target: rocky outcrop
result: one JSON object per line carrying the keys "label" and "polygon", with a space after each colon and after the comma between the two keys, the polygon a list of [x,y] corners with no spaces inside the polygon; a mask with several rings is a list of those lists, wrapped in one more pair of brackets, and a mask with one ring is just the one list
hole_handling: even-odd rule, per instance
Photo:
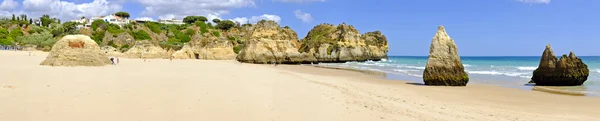
{"label": "rocky outcrop", "polygon": [[457,47],[453,39],[449,37],[445,30],[444,26],[439,26],[437,32],[433,38],[430,50],[428,61],[425,69],[423,73],[423,78],[425,85],[451,86],[466,86],[469,80],[467,73],[465,72],[459,56]]}
{"label": "rocky outcrop", "polygon": [[123,56],[127,58],[149,58],[147,59],[154,58],[168,58],[169,55],[168,55],[167,51],[163,49],[157,45],[149,41],[136,41],[134,46],[127,51],[125,52]]}
{"label": "rocky outcrop", "polygon": [[310,53],[320,62],[336,62],[357,61],[378,60],[387,58],[388,46],[386,37],[379,31],[373,32],[369,32],[363,35],[351,25],[343,24],[336,26],[329,24],[321,24],[314,27],[302,41],[302,44],[299,49],[300,52]]}
{"label": "rocky outcrop", "polygon": [[238,61],[248,63],[261,63],[259,64],[276,63],[293,64],[304,63],[317,62],[317,59],[313,56],[307,53],[302,53],[298,52],[298,48],[299,42],[296,33],[288,27],[280,27],[276,22],[263,20],[259,22],[253,26],[251,31],[245,34],[248,39],[244,41],[244,46],[236,58]]}
{"label": "rocky outcrop", "polygon": [[175,52],[171,55],[172,59],[195,59],[195,54],[194,52],[188,44],[185,44],[181,49]]}
{"label": "rocky outcrop", "polygon": [[68,35],[65,36],[55,43],[47,57],[40,65],[59,66],[102,66],[111,64],[111,63],[107,55],[103,52],[101,50],[94,40],[92,40],[89,36],[83,35]]}
{"label": "rocky outcrop", "polygon": [[102,44],[104,45],[113,46],[112,44],[113,44],[119,47],[126,45],[131,46],[133,46],[134,42],[134,38],[128,33],[127,32],[123,32],[118,34],[113,34],[107,31],[104,36]]}
{"label": "rocky outcrop", "polygon": [[123,53],[122,53],[118,50],[115,48],[111,46],[104,46],[106,47],[101,47],[102,52],[106,53],[108,56],[115,57],[122,57],[123,55]]}
{"label": "rocky outcrop", "polygon": [[550,45],[547,45],[544,51],[538,67],[533,73],[532,80],[533,83],[536,83],[536,85],[549,86],[571,86],[582,85],[586,81],[589,74],[589,70],[586,64],[572,52],[567,56],[565,53],[559,60],[555,55]]}
{"label": "rocky outcrop", "polygon": [[222,36],[218,36],[218,37],[210,33],[212,33],[217,30],[213,30],[208,33],[204,33],[206,34],[202,36],[197,35],[193,37],[192,41],[190,43],[191,50],[195,53],[195,58],[205,60],[233,60],[237,56],[233,50],[233,44],[226,38]]}

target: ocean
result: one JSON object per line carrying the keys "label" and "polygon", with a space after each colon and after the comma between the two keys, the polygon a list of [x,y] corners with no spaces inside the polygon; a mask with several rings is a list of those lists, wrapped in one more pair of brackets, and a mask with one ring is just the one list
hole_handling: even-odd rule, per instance
{"label": "ocean", "polygon": [[[526,84],[529,82],[533,72],[539,64],[540,58],[539,56],[491,56],[489,57],[461,57],[461,60],[470,78],[469,84],[485,84],[513,88],[531,90],[533,86]],[[336,63],[322,63],[318,65],[325,66],[355,69],[378,71],[386,73],[386,78],[394,80],[404,80],[422,84],[422,74],[428,59],[428,56],[390,56],[389,58],[379,61],[356,62]],[[587,64],[590,74],[587,81],[582,86],[562,87],[555,88],[566,91],[574,91],[580,93],[585,93],[586,96],[600,96],[600,56],[580,56],[581,59]]]}

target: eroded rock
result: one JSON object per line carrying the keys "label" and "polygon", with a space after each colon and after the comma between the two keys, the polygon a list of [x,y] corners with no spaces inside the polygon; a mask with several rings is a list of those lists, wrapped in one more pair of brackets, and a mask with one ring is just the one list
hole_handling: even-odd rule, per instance
{"label": "eroded rock", "polygon": [[464,70],[463,64],[462,64],[459,56],[457,47],[453,39],[448,36],[444,27],[440,25],[432,41],[430,48],[429,58],[425,69],[423,73],[423,78],[425,85],[450,86],[466,86],[469,80],[468,74]]}

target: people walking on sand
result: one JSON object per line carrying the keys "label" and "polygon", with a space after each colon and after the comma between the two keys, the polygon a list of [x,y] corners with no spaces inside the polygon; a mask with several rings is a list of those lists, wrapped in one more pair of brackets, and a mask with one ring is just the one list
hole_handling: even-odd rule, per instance
{"label": "people walking on sand", "polygon": [[114,58],[112,57],[110,57],[111,64],[114,65],[115,65]]}

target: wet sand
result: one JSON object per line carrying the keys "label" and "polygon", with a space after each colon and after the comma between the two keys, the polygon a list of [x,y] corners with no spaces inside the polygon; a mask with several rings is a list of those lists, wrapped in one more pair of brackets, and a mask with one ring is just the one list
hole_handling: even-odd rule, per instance
{"label": "wet sand", "polygon": [[233,61],[181,60],[156,59],[146,63],[141,59],[120,59],[120,65],[99,67],[51,67],[38,65],[48,53],[36,52],[36,56],[28,56],[28,52],[0,51],[0,112],[0,120],[13,121],[129,121],[137,120],[150,121],[196,121],[200,120],[223,121],[342,121],[409,120],[537,120],[600,120],[598,113],[600,98],[594,97],[563,95],[484,85],[471,84],[466,87],[432,87],[404,81],[386,80],[375,75],[358,71],[338,70],[296,65],[266,65],[244,64]]}

